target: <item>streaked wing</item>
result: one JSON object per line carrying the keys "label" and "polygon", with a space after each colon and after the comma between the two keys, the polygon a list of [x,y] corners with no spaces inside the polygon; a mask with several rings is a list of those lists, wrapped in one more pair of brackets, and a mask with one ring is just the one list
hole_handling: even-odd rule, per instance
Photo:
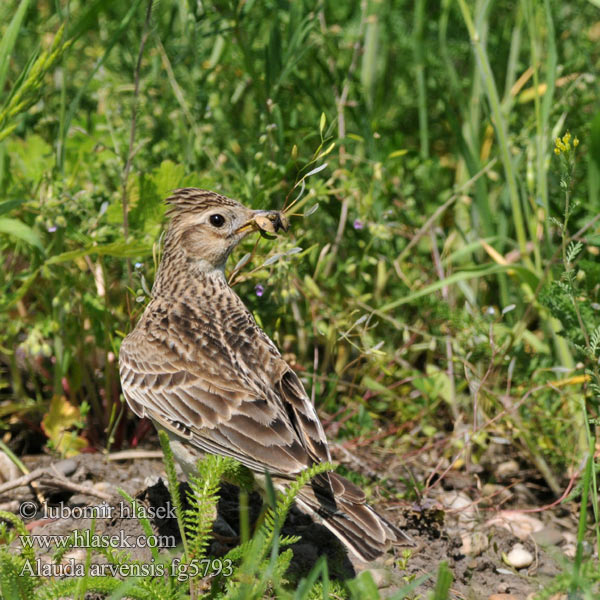
{"label": "streaked wing", "polygon": [[287,478],[292,477],[312,463],[330,459],[325,436],[315,411],[299,380],[232,290],[224,284],[218,288],[217,306],[227,307],[222,311],[191,309],[180,302],[165,304],[165,300],[152,300],[135,330],[122,342],[120,365],[123,391],[132,409],[140,416],[147,416],[204,451],[233,457],[252,470],[263,472],[266,468],[273,475]]}

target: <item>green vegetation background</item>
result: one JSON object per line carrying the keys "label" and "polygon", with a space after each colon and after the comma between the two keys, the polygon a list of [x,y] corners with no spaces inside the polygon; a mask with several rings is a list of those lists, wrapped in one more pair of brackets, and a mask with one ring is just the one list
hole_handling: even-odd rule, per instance
{"label": "green vegetation background", "polygon": [[136,424],[122,403],[117,367],[118,347],[146,302],[156,266],[164,199],[174,187],[197,186],[221,192],[257,208],[281,208],[294,200],[291,235],[269,242],[248,241],[229,262],[232,269],[247,252],[253,256],[236,274],[236,289],[280,348],[302,372],[322,415],[333,415],[337,439],[371,439],[402,454],[435,443],[441,454],[476,464],[493,440],[507,440],[522,462],[557,495],[565,488],[564,476],[594,444],[589,419],[597,416],[600,306],[599,216],[600,123],[599,108],[600,10],[597,1],[370,1],[159,2],[103,0],[42,1],[8,0],[0,6],[0,420],[4,438],[17,453],[40,451],[42,446],[66,455],[89,445],[99,448],[127,447]]}

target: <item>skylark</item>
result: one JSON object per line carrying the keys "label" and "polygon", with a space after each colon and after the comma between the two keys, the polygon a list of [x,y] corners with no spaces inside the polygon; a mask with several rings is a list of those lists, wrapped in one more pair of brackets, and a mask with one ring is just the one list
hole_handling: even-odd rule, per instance
{"label": "skylark", "polygon": [[[299,379],[226,281],[224,270],[227,259],[234,247],[250,232],[276,232],[280,229],[287,230],[287,219],[278,211],[257,211],[247,208],[236,201],[209,191],[188,188],[177,190],[167,201],[171,218],[164,242],[164,251],[152,291],[152,298],[135,328],[123,341],[119,358],[122,387],[129,406],[140,417],[149,417],[157,427],[168,432],[174,453],[186,472],[194,470],[197,459],[205,452],[233,457],[260,477],[269,472],[276,487],[283,487],[307,467],[331,459],[326,438],[316,412]],[[365,494],[356,486],[333,471],[317,477],[299,493],[296,501],[300,508],[317,518],[363,560],[371,560],[379,556],[392,544],[408,540],[407,536],[365,503]]]}

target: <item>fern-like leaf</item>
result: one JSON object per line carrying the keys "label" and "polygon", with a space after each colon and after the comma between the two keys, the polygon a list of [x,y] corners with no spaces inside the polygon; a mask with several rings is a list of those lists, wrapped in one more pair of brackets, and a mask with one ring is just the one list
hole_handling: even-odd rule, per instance
{"label": "fern-like leaf", "polygon": [[179,492],[179,486],[176,473],[174,456],[169,443],[168,434],[162,430],[158,432],[159,434],[159,439],[163,453],[165,469],[167,475],[168,487],[174,506],[181,537],[184,548],[184,552],[185,556],[189,556],[187,541],[184,526],[184,513]]}
{"label": "fern-like leaf", "polygon": [[295,481],[290,484],[284,493],[280,495],[274,508],[268,509],[263,525],[263,529],[269,547],[273,541],[275,531],[280,529],[297,495],[301,489],[309,483],[311,479],[318,475],[334,469],[334,465],[325,462],[316,464],[302,472]]}
{"label": "fern-like leaf", "polygon": [[184,511],[184,521],[188,543],[188,560],[194,559],[199,560],[204,557],[215,517],[221,479],[227,471],[235,471],[235,465],[232,465],[233,459],[214,455],[208,455],[197,463],[197,473],[188,477],[191,490],[188,494],[188,501],[191,507]]}

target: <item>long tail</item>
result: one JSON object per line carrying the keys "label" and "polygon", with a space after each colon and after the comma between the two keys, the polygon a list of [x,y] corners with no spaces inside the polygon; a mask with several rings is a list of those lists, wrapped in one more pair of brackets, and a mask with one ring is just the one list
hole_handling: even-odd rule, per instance
{"label": "long tail", "polygon": [[381,555],[392,545],[413,545],[410,537],[379,514],[365,502],[365,493],[348,480],[334,473],[327,473],[332,493],[318,483],[317,477],[312,486],[303,488],[297,496],[296,501],[300,508],[314,516],[343,542],[359,558],[365,561],[373,560]]}

